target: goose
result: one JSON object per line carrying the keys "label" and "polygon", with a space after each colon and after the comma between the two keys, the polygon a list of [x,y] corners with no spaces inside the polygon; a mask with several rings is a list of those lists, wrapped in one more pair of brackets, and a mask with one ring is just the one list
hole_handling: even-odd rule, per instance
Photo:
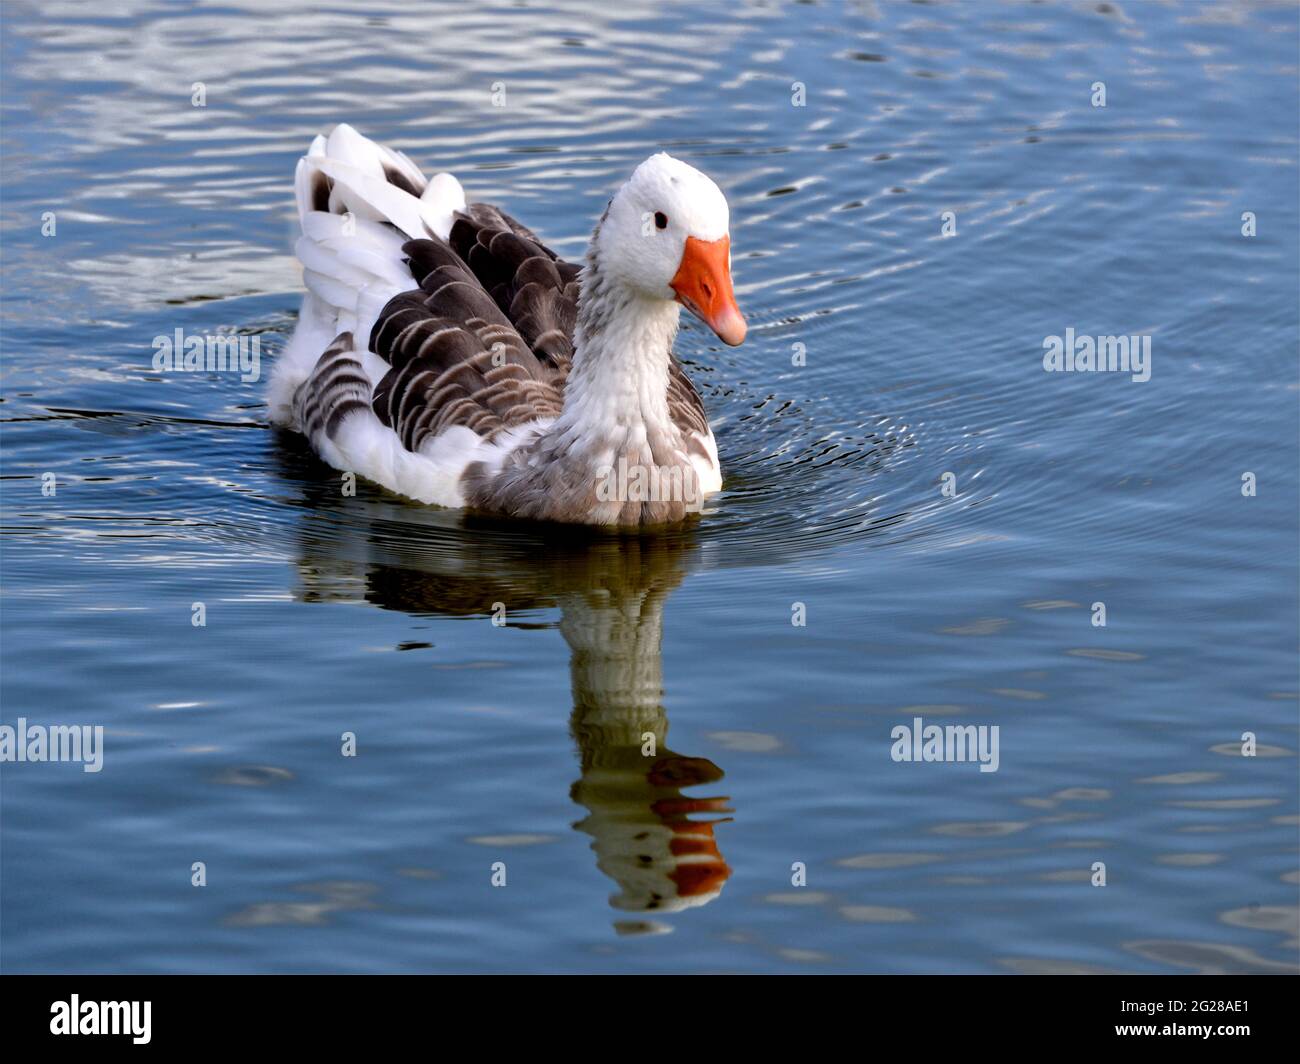
{"label": "goose", "polygon": [[315,139],[297,166],[295,188],[301,234],[295,246],[306,289],[295,331],[272,370],[267,395],[271,422],[304,435],[322,460],[415,501],[522,519],[615,527],[663,525],[684,520],[723,486],[718,450],[702,401],[672,349],[683,306],[730,346],[742,343],[748,330],[732,290],[728,201],[704,173],[661,151],[640,164],[610,200],[595,228],[582,266],[560,259],[531,231],[497,206],[467,202],[460,182],[447,172],[428,179],[411,160],[342,124]]}

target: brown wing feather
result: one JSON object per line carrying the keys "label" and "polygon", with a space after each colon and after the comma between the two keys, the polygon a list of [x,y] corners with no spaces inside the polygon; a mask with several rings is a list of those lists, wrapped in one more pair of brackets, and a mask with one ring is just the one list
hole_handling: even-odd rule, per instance
{"label": "brown wing feather", "polygon": [[[572,363],[581,267],[558,258],[532,231],[495,206],[476,202],[457,215],[447,242],[436,239],[411,241],[403,247],[419,289],[394,297],[382,312],[371,334],[370,347],[393,367],[376,388],[372,406],[382,422],[395,430],[409,450],[453,425],[463,425],[488,439],[502,429],[560,413],[564,383]],[[668,397],[671,417],[687,437],[708,438],[709,428],[702,401],[677,358],[671,358]]]}
{"label": "brown wing feather", "polygon": [[528,229],[491,204],[475,203],[457,215],[449,236],[449,243],[540,359],[560,370],[566,371],[574,353],[572,339],[577,317],[579,265],[561,260]]}
{"label": "brown wing feather", "polygon": [[324,439],[332,438],[341,422],[350,415],[366,409],[370,398],[370,383],[355,353],[352,333],[345,332],[338,335],[321,355],[312,374],[297,388],[293,399],[297,421],[305,435],[318,445]]}
{"label": "brown wing feather", "polygon": [[710,432],[707,417],[703,403],[692,382],[675,356],[670,359],[668,391],[669,413],[677,427],[689,438],[691,434],[697,434],[703,438],[707,438]]}
{"label": "brown wing feather", "polygon": [[372,406],[380,420],[397,432],[407,450],[417,450],[423,441],[457,424],[466,427],[487,439],[506,428],[558,414],[563,400],[549,373],[460,258],[441,240],[414,240],[402,247],[421,288],[392,298],[381,313],[370,336],[370,348],[392,367],[375,389]]}

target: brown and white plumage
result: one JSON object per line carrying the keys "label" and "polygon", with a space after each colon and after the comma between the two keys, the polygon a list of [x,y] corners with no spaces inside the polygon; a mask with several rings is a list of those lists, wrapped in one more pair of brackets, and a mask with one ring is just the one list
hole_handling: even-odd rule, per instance
{"label": "brown and white plumage", "polygon": [[296,246],[308,291],[294,336],[274,369],[270,391],[271,419],[305,434],[322,459],[416,500],[535,519],[610,525],[656,524],[682,519],[722,486],[716,445],[698,394],[671,350],[681,304],[689,307],[731,344],[743,340],[744,326],[731,294],[726,202],[713,183],[693,168],[662,154],[647,160],[609,202],[582,267],[558,258],[533,232],[495,206],[466,203],[458,181],[446,173],[427,181],[411,161],[340,125],[299,163],[296,187],[303,234]]}

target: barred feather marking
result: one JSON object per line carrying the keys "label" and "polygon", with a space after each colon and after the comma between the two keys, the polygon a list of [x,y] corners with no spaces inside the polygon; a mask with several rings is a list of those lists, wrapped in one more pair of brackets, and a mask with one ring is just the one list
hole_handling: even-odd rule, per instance
{"label": "barred feather marking", "polygon": [[339,335],[321,356],[314,371],[298,388],[294,400],[297,423],[313,443],[319,445],[322,439],[329,440],[335,436],[342,421],[351,414],[369,409],[370,400],[370,383],[359,360],[355,356],[353,335],[346,332]]}

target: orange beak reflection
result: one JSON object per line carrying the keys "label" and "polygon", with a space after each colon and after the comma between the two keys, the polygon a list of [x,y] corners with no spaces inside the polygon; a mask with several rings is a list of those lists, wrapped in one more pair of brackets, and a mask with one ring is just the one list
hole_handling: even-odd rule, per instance
{"label": "orange beak reflection", "polygon": [[729,235],[715,241],[704,241],[688,235],[678,270],[670,284],[679,302],[698,317],[726,344],[737,347],[746,337],[747,325],[735,301],[729,265]]}

